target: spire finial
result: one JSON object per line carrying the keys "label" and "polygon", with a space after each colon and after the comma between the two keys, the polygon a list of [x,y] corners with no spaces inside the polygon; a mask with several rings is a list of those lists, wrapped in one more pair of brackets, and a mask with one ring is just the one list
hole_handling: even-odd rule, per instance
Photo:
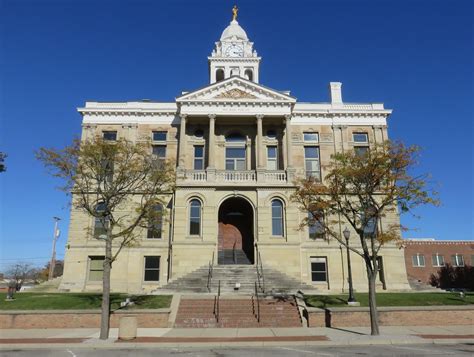
{"label": "spire finial", "polygon": [[238,9],[239,10],[237,6],[235,4],[232,10],[233,16],[233,21],[236,21],[238,13]]}

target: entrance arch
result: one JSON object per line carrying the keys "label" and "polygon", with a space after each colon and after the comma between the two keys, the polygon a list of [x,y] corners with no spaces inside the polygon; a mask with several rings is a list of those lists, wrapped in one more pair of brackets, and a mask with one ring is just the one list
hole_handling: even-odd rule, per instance
{"label": "entrance arch", "polygon": [[254,222],[254,215],[252,206],[247,200],[241,197],[231,197],[222,202],[219,208],[218,217],[218,264],[254,264],[254,234],[253,230]]}

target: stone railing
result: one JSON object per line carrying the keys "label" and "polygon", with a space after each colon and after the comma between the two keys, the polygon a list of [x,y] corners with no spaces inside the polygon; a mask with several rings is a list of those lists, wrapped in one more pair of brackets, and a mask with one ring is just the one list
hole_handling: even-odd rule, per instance
{"label": "stone railing", "polygon": [[216,181],[219,182],[256,182],[256,173],[254,170],[244,171],[239,171],[226,170],[222,171],[217,171],[216,174]]}
{"label": "stone railing", "polygon": [[178,175],[178,183],[195,184],[199,185],[204,183],[211,184],[218,184],[236,183],[248,185],[263,184],[285,184],[290,183],[291,175],[284,170],[274,170],[276,171],[264,170],[260,171],[254,170],[244,170],[240,171],[228,170],[186,170],[179,174]]}

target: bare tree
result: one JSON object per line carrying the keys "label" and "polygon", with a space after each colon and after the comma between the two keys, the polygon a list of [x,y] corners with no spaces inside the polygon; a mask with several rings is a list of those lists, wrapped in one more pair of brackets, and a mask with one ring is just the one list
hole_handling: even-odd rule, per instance
{"label": "bare tree", "polygon": [[42,161],[54,176],[64,180],[62,190],[72,194],[72,206],[84,212],[96,221],[93,236],[103,242],[104,248],[102,313],[100,339],[107,339],[109,334],[110,304],[110,277],[112,265],[123,248],[136,245],[140,228],[162,219],[161,212],[155,209],[156,205],[164,203],[164,197],[174,190],[175,175],[173,165],[153,157],[149,143],[134,143],[124,140],[110,141],[97,137],[91,140],[83,141],[75,140],[72,145],[61,150],[41,148],[37,154],[38,159]]}
{"label": "bare tree", "polygon": [[36,269],[30,263],[22,262],[17,262],[8,267],[5,274],[7,278],[12,279],[16,282],[16,290],[20,290],[24,282],[29,279],[34,279],[35,281],[36,275]]}
{"label": "bare tree", "polygon": [[[396,220],[389,223],[384,218],[397,216],[398,212],[405,213],[410,212],[419,205],[428,204],[438,205],[437,193],[427,188],[427,175],[412,176],[411,172],[417,161],[418,146],[406,147],[400,143],[386,142],[363,154],[350,151],[333,155],[323,183],[319,182],[312,177],[299,180],[293,198],[303,210],[309,212],[308,217],[303,220],[302,225],[317,225],[329,237],[334,239],[358,255],[364,260],[368,279],[369,301],[372,335],[379,335],[378,318],[376,303],[376,279],[378,272],[378,255],[382,246],[388,242],[401,243],[401,230],[407,229]],[[358,235],[358,244],[348,244],[341,235],[339,225],[341,221],[347,222]]]}

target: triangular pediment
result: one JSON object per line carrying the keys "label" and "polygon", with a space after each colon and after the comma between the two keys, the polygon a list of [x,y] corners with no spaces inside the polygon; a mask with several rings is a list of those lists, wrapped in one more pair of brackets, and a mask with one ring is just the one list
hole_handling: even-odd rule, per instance
{"label": "triangular pediment", "polygon": [[187,93],[175,99],[178,102],[188,102],[205,101],[232,102],[236,101],[253,102],[281,102],[294,103],[296,102],[296,98],[286,94],[247,80],[237,76],[212,84],[200,89]]}

